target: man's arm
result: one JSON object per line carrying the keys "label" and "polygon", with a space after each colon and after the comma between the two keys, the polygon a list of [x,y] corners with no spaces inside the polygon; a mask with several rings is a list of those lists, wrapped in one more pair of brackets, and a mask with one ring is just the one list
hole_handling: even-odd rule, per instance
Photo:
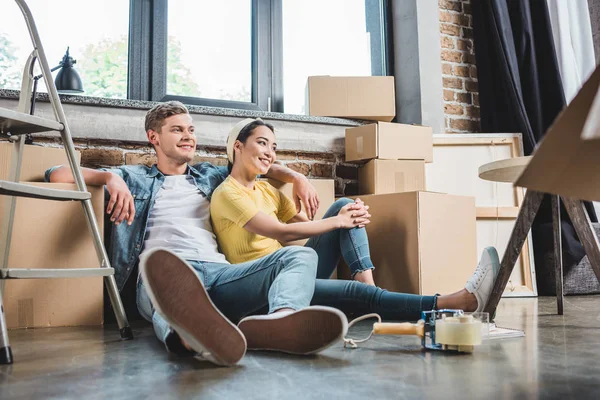
{"label": "man's arm", "polygon": [[318,194],[315,188],[310,184],[305,176],[279,164],[273,164],[265,176],[269,178],[277,180],[281,182],[293,184],[293,197],[297,212],[301,212],[301,202],[305,205],[307,216],[311,221],[319,208],[319,201]]}
{"label": "man's arm", "polygon": [[[130,226],[135,216],[135,207],[133,198],[129,189],[124,180],[116,174],[108,171],[101,171],[81,167],[84,180],[87,185],[103,186],[105,185],[110,195],[110,199],[108,203],[106,213],[111,214],[111,221],[118,225],[125,219]],[[70,167],[62,166],[52,171],[49,177],[50,182],[57,183],[74,183],[74,179]]]}

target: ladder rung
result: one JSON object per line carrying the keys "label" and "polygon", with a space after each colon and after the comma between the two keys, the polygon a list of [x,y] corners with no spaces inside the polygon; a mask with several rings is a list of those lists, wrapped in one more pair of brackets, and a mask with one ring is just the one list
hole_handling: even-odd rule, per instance
{"label": "ladder rung", "polygon": [[91,199],[91,194],[88,192],[58,189],[54,189],[36,186],[20,183],[0,180],[0,195],[5,195],[43,199],[61,201],[81,201]]}
{"label": "ladder rung", "polygon": [[43,118],[3,108],[0,108],[0,133],[15,135],[51,131],[62,131],[64,127],[63,124],[57,121]]}
{"label": "ladder rung", "polygon": [[67,269],[20,269],[16,268],[10,269],[0,269],[0,279],[14,279],[59,278],[91,277],[98,276],[108,276],[114,274],[114,268],[89,268]]}

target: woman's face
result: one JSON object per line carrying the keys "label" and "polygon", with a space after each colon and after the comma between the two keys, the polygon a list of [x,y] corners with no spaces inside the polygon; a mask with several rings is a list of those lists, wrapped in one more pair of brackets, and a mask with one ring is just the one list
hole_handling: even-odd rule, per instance
{"label": "woman's face", "polygon": [[252,133],[247,139],[245,143],[237,142],[235,146],[235,164],[241,163],[245,170],[255,175],[262,175],[267,173],[273,163],[276,159],[276,150],[277,146],[274,133],[266,126],[259,126],[254,129]]}

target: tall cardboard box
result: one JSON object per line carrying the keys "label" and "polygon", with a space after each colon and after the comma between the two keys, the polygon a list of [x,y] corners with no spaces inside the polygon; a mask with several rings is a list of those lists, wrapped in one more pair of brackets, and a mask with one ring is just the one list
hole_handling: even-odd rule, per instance
{"label": "tall cardboard box", "polygon": [[[375,284],[390,291],[427,295],[451,293],[463,288],[467,280],[477,267],[477,253],[475,198],[429,192],[410,192],[405,193],[364,196],[359,197],[370,207],[371,221],[366,227],[369,238],[371,257],[376,268],[374,272]],[[347,267],[343,266],[338,271],[338,276],[348,278],[349,274]]]}
{"label": "tall cardboard box", "polygon": [[309,76],[307,81],[306,108],[307,115],[317,116],[342,117],[369,120],[390,121],[396,116],[395,99],[394,76],[348,77],[322,76]]}
{"label": "tall cardboard box", "polygon": [[345,162],[375,159],[385,159],[394,160],[398,159],[411,160],[424,160],[429,163],[433,161],[433,136],[431,127],[382,122],[356,127],[347,128],[345,134]]}
{"label": "tall cardboard box", "polygon": [[[9,268],[88,268],[98,267],[99,263],[81,204],[77,202],[63,202],[25,198],[17,198],[13,231],[9,259]],[[8,328],[18,328],[99,325],[103,323],[103,277],[89,277],[91,278],[47,279],[14,279],[5,281],[4,306]],[[104,193],[103,188],[87,186],[92,196],[92,202],[101,233],[103,229],[103,215]],[[73,184],[42,183],[30,183],[36,186],[73,190],[77,187]],[[3,217],[6,196],[0,199],[0,224]]]}
{"label": "tall cardboard box", "polygon": [[376,194],[397,193],[415,191],[421,191],[426,189],[425,178],[425,164],[423,160],[384,160],[374,159],[358,169],[359,192],[362,194]]}
{"label": "tall cardboard box", "polygon": [[[64,148],[53,148],[31,145],[24,145],[23,157],[21,167],[21,172],[18,180],[25,182],[43,182],[45,171],[51,167],[58,165],[68,165],[68,160]],[[11,153],[14,145],[3,141],[0,145],[0,180],[7,180],[10,172]],[[80,153],[76,151],[78,162],[80,162]]]}

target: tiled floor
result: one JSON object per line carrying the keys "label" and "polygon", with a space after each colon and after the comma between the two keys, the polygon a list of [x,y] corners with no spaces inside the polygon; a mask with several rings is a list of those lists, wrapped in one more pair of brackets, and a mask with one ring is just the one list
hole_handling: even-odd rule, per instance
{"label": "tiled floor", "polygon": [[[85,399],[184,398],[302,399],[439,398],[511,399],[534,398],[600,398],[600,296],[566,297],[565,316],[557,316],[554,298],[504,299],[498,311],[497,323],[503,326],[524,329],[527,337],[492,341],[472,354],[454,354],[421,350],[419,339],[411,337],[378,336],[355,350],[344,349],[341,343],[318,356],[298,357],[270,353],[248,353],[238,367],[220,368],[193,360],[169,357],[154,337],[151,326],[139,323],[134,325],[135,341],[121,342],[114,327],[98,328],[63,328],[10,331],[15,361],[13,366],[0,366],[0,399],[81,398]],[[370,324],[364,323],[352,333],[367,332]]]}

